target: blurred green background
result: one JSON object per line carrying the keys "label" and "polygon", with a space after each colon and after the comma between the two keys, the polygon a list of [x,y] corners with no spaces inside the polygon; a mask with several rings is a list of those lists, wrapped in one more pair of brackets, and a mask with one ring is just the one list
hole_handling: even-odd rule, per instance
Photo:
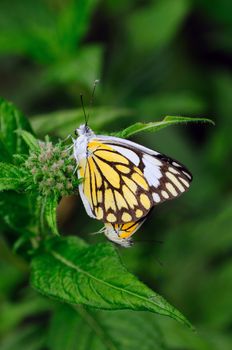
{"label": "blurred green background", "polygon": [[[42,137],[48,133],[57,138],[70,134],[81,120],[75,117],[80,104],[79,92],[84,92],[85,102],[88,106],[94,79],[100,78],[101,84],[96,88],[95,107],[90,115],[90,126],[95,127],[100,131],[116,131],[137,121],[156,121],[167,115],[206,116],[216,121],[216,127],[201,124],[168,128],[157,133],[137,136],[134,140],[179,160],[189,168],[194,178],[190,191],[178,199],[156,207],[151,216],[135,236],[135,245],[130,249],[118,249],[126,267],[185,314],[196,327],[198,332],[194,334],[170,319],[154,315],[144,316],[144,323],[150,322],[151,316],[156,323],[154,329],[159,329],[163,337],[163,349],[181,350],[192,349],[232,349],[232,191],[230,182],[232,167],[231,157],[232,149],[231,135],[232,113],[232,2],[228,0],[116,0],[13,0],[0,0],[0,96],[10,100],[30,118],[36,132]],[[20,257],[11,253],[9,247],[15,238],[4,226],[0,247],[0,332],[1,350],[22,349],[80,349],[76,343],[59,345],[55,340],[59,329],[51,315],[56,306],[39,296],[28,287],[28,267]],[[63,199],[58,210],[60,230],[64,235],[77,234],[91,243],[103,241],[105,237],[89,235],[100,227],[95,221],[88,218],[79,199],[71,197]],[[157,349],[155,343],[146,349]],[[78,344],[78,326],[75,335]]]}

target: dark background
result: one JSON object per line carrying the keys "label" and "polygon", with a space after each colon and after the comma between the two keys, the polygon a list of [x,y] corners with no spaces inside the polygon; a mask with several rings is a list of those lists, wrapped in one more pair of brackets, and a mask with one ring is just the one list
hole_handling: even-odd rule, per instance
{"label": "dark background", "polygon": [[[98,77],[101,81],[95,96],[95,106],[103,106],[101,123],[96,125],[97,131],[117,131],[137,121],[157,121],[168,115],[207,117],[215,120],[215,127],[204,124],[171,127],[157,133],[141,134],[132,140],[177,159],[186,165],[193,174],[194,179],[190,191],[178,199],[156,207],[149,219],[135,235],[135,245],[130,249],[120,249],[119,253],[127,268],[184,313],[198,329],[198,334],[191,333],[167,318],[157,317],[170,349],[232,349],[232,230],[231,162],[232,86],[232,3],[228,0],[162,0],[158,1],[112,0],[101,1],[53,0],[16,0],[12,1],[0,0],[0,96],[10,100],[30,118],[35,130],[41,137],[48,133],[56,137],[69,135],[78,125],[74,118],[66,124],[66,110],[74,110],[80,107],[80,92],[84,93],[85,104],[88,109],[93,82]],[[0,299],[4,311],[0,316],[0,336],[7,345],[27,315],[23,304],[14,310],[9,304],[15,301],[13,291],[25,288],[23,281],[24,269],[9,267],[1,253],[0,262]],[[102,236],[88,234],[99,230],[99,224],[87,217],[79,198],[67,198],[62,200],[59,209],[59,224],[63,235],[76,234],[93,243],[105,240]],[[41,317],[29,319],[34,326],[41,321]],[[94,127],[94,110],[88,123]],[[28,349],[40,349],[30,345]],[[17,321],[18,313],[23,316]],[[12,349],[4,345],[3,349]]]}

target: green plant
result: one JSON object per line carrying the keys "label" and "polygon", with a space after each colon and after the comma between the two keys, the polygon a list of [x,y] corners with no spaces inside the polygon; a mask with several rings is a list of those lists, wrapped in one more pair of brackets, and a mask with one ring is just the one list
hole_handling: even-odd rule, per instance
{"label": "green plant", "polygon": [[[61,318],[65,321],[67,317],[73,325],[78,325],[81,319],[85,320],[86,333],[81,337],[87,337],[89,327],[94,329],[105,349],[118,349],[115,344],[126,341],[127,333],[118,338],[114,336],[114,327],[121,316],[129,322],[130,318],[138,320],[137,328],[145,316],[135,311],[148,311],[173,318],[191,327],[189,321],[163,298],[140,281],[126,269],[113,245],[107,242],[90,245],[76,236],[63,237],[59,235],[56,217],[56,209],[61,198],[72,193],[77,193],[78,184],[84,179],[77,179],[75,170],[77,165],[74,160],[71,147],[67,140],[59,140],[54,143],[47,136],[44,141],[37,139],[27,119],[10,103],[1,98],[0,103],[0,144],[1,150],[0,157],[0,178],[1,202],[0,209],[1,219],[6,231],[9,227],[14,233],[14,238],[10,240],[12,247],[22,258],[23,272],[30,265],[30,279],[32,287],[42,294],[67,304],[57,308],[51,326],[51,335],[59,326]],[[200,118],[172,117],[168,116],[161,121],[146,124],[137,123],[116,134],[125,138],[141,131],[156,131],[169,125],[200,121],[212,123],[209,119]],[[75,113],[68,113],[64,122],[75,122]],[[46,301],[42,302],[38,299],[43,311],[51,308],[50,304]],[[158,340],[157,349],[162,348],[162,342],[157,330],[153,337]],[[133,315],[127,311],[101,312],[93,309],[114,310],[133,310]],[[95,118],[96,129],[101,128],[101,118]],[[120,111],[111,114],[114,119],[120,115]],[[26,306],[21,312],[24,316],[29,311]],[[138,336],[138,341],[143,342],[143,338]],[[62,123],[62,117],[58,115],[58,120]],[[73,342],[74,333],[69,335]],[[25,305],[29,302],[26,298]],[[71,310],[67,305],[72,305]],[[35,330],[29,329],[29,333]]]}

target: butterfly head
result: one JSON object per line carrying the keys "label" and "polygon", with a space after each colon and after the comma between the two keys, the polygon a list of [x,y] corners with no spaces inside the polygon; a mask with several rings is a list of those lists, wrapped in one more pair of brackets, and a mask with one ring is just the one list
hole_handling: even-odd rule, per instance
{"label": "butterfly head", "polygon": [[91,130],[87,124],[83,124],[79,126],[80,127],[75,130],[75,134],[78,136],[82,136],[83,135],[88,138],[89,138],[93,136],[94,136],[94,134],[92,130]]}

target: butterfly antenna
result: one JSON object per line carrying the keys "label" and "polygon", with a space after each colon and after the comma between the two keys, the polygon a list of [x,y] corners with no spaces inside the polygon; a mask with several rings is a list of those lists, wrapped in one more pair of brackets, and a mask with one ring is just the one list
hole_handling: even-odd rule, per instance
{"label": "butterfly antenna", "polygon": [[[94,98],[96,88],[97,84],[101,81],[98,79],[97,79],[94,81],[93,88],[90,100],[90,106],[89,108],[91,112],[93,106]],[[89,111],[87,118],[87,123],[88,121],[90,112]]]}
{"label": "butterfly antenna", "polygon": [[85,121],[85,126],[87,126],[88,120],[85,109],[83,99],[83,95],[81,92],[80,96],[81,104],[84,115]]}

